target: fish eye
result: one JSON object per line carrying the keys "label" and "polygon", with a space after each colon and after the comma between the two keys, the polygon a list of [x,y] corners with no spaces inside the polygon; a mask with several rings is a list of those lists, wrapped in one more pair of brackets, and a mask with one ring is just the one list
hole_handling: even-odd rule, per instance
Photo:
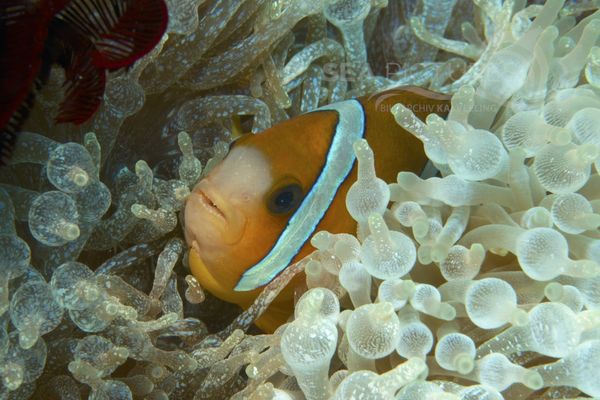
{"label": "fish eye", "polygon": [[280,215],[289,213],[297,208],[303,199],[303,194],[301,186],[296,183],[292,183],[278,189],[271,193],[267,201],[267,207],[272,213]]}

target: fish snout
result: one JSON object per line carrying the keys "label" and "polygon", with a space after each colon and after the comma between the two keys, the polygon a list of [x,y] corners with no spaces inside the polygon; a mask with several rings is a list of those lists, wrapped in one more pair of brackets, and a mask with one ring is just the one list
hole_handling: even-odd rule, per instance
{"label": "fish snout", "polygon": [[223,194],[207,180],[203,179],[193,190],[188,198],[185,206],[184,215],[185,236],[190,247],[195,239],[201,248],[205,246],[218,247],[236,242],[242,234],[244,224],[243,217],[240,213],[237,207],[234,206],[229,197]]}

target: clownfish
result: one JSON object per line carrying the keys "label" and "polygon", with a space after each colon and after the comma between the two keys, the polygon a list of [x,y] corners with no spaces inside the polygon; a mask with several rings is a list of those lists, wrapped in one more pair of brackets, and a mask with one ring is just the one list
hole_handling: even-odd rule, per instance
{"label": "clownfish", "polygon": [[[451,97],[415,87],[404,87],[328,105],[280,123],[257,134],[246,134],[234,141],[227,156],[196,185],[186,202],[184,213],[185,238],[190,247],[189,262],[191,271],[203,287],[220,299],[248,308],[263,288],[289,265],[305,257],[314,250],[309,241],[313,234],[321,230],[337,233],[356,233],[357,226],[345,207],[346,193],[357,177],[357,164],[352,145],[358,139],[365,138],[374,152],[376,175],[388,183],[394,181],[399,170],[420,173],[428,162],[420,141],[397,124],[390,110],[395,103],[402,103],[423,120],[429,113],[448,114]],[[294,288],[304,282],[304,274],[298,274],[256,322],[263,331],[271,332],[286,321],[293,311]]]}

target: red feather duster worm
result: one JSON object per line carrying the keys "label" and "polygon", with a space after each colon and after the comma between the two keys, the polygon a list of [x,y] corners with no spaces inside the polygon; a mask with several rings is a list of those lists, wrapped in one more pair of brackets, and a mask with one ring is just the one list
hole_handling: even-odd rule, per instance
{"label": "red feather duster worm", "polygon": [[89,119],[99,107],[104,91],[107,71],[128,67],[152,49],[159,41],[167,26],[168,15],[165,0],[0,0],[0,165],[6,162],[15,143],[18,130],[26,118],[33,101],[36,90],[46,81],[52,65],[59,64],[65,69],[65,97],[59,108],[56,123],[68,122],[80,124]]}

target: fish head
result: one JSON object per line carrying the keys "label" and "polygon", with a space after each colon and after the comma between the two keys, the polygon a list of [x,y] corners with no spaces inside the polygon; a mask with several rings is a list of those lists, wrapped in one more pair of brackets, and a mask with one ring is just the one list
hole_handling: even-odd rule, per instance
{"label": "fish head", "polygon": [[248,302],[256,296],[260,289],[243,292],[234,289],[244,273],[268,254],[286,227],[290,219],[315,181],[325,159],[330,137],[321,131],[334,128],[336,117],[334,113],[323,113],[317,119],[309,114],[285,122],[258,134],[248,134],[233,143],[227,156],[196,185],[186,203],[184,214],[185,236],[191,251],[190,263],[192,272],[207,289],[218,297],[238,304]]}

